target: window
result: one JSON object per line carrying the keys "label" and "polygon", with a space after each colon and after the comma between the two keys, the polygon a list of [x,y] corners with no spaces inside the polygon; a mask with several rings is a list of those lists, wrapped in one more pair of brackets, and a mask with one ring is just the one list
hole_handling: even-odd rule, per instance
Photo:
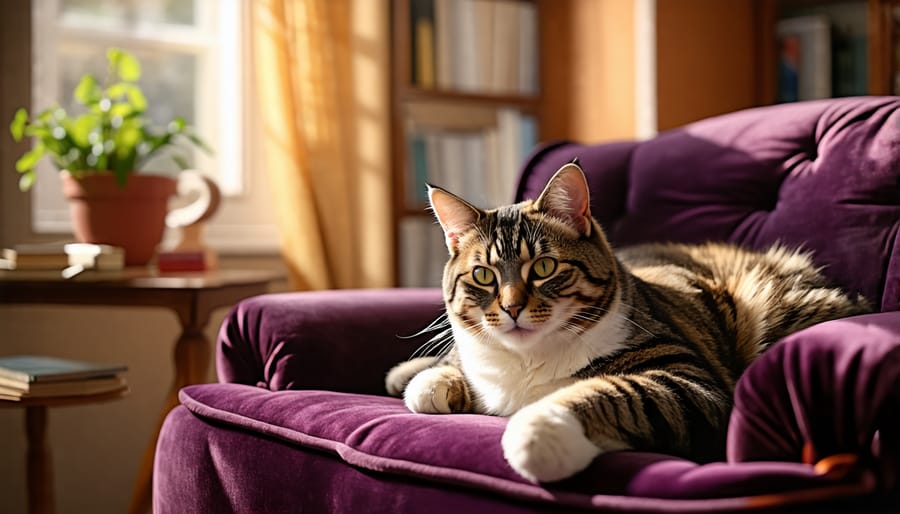
{"label": "window", "polygon": [[[34,108],[40,110],[56,104],[77,112],[71,93],[85,72],[92,72],[102,84],[106,71],[106,48],[119,47],[134,54],[142,64],[141,85],[148,99],[148,114],[157,123],[166,122],[176,116],[183,116],[215,150],[213,157],[192,149],[184,152],[193,167],[214,173],[225,195],[236,195],[245,192],[243,78],[242,70],[244,1],[234,0],[33,0],[34,38]],[[69,231],[68,211],[52,166],[44,162],[34,190],[34,229],[38,232],[64,233]],[[156,158],[142,166],[146,170],[173,171],[178,168],[170,159]]]}

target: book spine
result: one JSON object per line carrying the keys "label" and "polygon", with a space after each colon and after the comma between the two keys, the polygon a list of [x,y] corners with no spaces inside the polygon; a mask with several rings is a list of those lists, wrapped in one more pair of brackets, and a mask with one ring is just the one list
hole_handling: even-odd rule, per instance
{"label": "book spine", "polygon": [[453,89],[455,85],[453,74],[454,51],[453,30],[453,0],[434,0],[435,51],[436,84],[439,89]]}
{"label": "book spine", "polygon": [[411,50],[413,54],[411,61],[412,71],[411,75],[414,79],[414,84],[422,88],[430,89],[435,87],[435,48],[434,5],[433,0],[411,0],[412,38]]}

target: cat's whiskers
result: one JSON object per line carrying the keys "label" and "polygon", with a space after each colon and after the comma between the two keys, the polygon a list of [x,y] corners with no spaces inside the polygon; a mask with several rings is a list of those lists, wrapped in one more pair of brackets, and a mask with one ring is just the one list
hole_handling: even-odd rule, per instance
{"label": "cat's whiskers", "polygon": [[[443,355],[448,352],[453,343],[452,330],[450,327],[450,320],[446,313],[443,313],[427,326],[415,334],[408,336],[398,336],[405,339],[416,337],[426,334],[436,332],[433,336],[415,350],[410,358],[411,359],[432,354],[439,356]],[[436,354],[434,350],[438,350]]]}
{"label": "cat's whiskers", "polygon": [[450,326],[450,319],[446,312],[443,312],[428,325],[422,329],[415,333],[407,336],[396,336],[402,339],[409,339],[417,337],[433,331],[437,329]]}
{"label": "cat's whiskers", "polygon": [[443,354],[442,352],[447,350],[435,352],[435,350],[446,346],[453,341],[451,329],[446,329],[430,339],[416,350],[410,358],[414,358],[431,355],[439,356]]}

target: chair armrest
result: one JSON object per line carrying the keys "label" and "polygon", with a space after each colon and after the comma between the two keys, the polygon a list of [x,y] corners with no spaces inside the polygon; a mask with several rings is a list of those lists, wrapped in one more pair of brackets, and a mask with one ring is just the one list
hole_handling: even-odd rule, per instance
{"label": "chair armrest", "polygon": [[880,472],[883,486],[893,489],[900,459],[900,312],[885,312],[826,322],[791,335],[773,347],[749,367],[737,385],[728,436],[728,457],[730,461],[751,461],[770,460],[812,463],[829,456],[841,453],[857,454],[865,462],[873,463]]}
{"label": "chair armrest", "polygon": [[273,390],[296,389],[326,389],[334,391],[383,394],[385,372],[395,364],[410,357],[415,350],[427,340],[428,336],[407,338],[425,327],[444,310],[440,292],[436,289],[371,289],[367,290],[342,290],[268,294],[246,299],[235,306],[224,320],[218,335],[216,362],[219,381],[255,385]]}

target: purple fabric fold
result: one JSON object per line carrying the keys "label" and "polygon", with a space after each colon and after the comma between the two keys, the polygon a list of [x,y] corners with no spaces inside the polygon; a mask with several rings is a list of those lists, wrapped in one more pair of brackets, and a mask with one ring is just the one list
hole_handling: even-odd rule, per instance
{"label": "purple fabric fold", "polygon": [[[758,462],[735,465],[724,463],[701,465],[671,456],[639,452],[615,452],[600,457],[583,473],[557,484],[535,485],[523,480],[505,463],[499,441],[507,419],[478,415],[423,415],[410,413],[398,399],[323,391],[284,391],[275,393],[258,388],[232,384],[213,384],[186,387],[181,393],[182,404],[195,415],[209,422],[283,442],[287,448],[298,447],[311,451],[324,452],[356,468],[472,491],[490,491],[510,500],[552,503],[569,507],[643,509],[682,507],[694,510],[740,509],[753,507],[759,495],[818,490],[822,496],[837,485],[865,488],[871,481],[869,476],[850,479],[818,473],[812,465],[781,462]],[[668,505],[658,500],[680,500]]]}
{"label": "purple fabric fold", "polygon": [[900,313],[888,312],[826,322],[789,336],[758,359],[742,377],[737,386],[728,437],[728,459],[732,462],[775,460],[791,462],[814,461],[836,454],[851,453],[876,462],[885,489],[895,488],[900,432]]}
{"label": "purple fabric fold", "polygon": [[409,358],[430,336],[412,337],[436,318],[444,308],[440,292],[436,289],[372,289],[305,292],[264,295],[242,301],[228,314],[219,330],[216,361],[219,381],[260,386],[274,391],[288,389],[319,388],[345,392],[384,393],[384,374],[392,366]]}

